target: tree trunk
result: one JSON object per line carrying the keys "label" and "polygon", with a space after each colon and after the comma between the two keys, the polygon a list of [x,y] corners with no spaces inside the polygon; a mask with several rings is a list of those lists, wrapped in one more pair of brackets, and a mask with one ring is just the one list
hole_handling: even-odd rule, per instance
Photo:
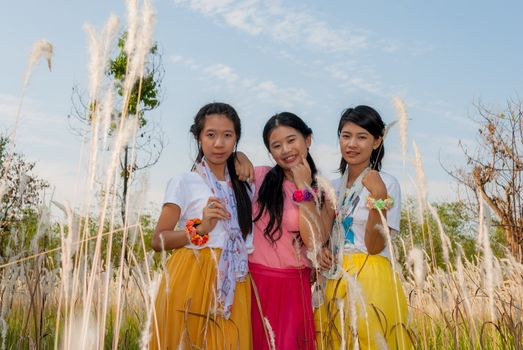
{"label": "tree trunk", "polygon": [[124,148],[124,162],[122,172],[123,183],[122,192],[121,210],[122,222],[124,226],[126,223],[126,213],[127,193],[128,189],[129,173],[128,156],[129,148],[130,147],[126,146]]}

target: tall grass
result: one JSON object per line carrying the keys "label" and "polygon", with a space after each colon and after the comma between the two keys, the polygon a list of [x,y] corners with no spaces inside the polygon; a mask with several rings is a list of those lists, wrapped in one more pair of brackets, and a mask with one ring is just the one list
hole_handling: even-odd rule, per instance
{"label": "tall grass", "polygon": [[[123,146],[133,145],[136,134],[136,119],[125,114],[129,101],[124,98],[123,114],[113,121],[114,97],[101,82],[118,23],[116,17],[111,17],[100,33],[87,25],[91,56],[89,71],[90,80],[91,122],[85,133],[87,143],[86,176],[85,206],[77,210],[49,201],[41,208],[38,222],[31,226],[26,222],[12,228],[10,239],[5,244],[6,256],[0,257],[0,349],[130,349],[147,348],[151,328],[155,326],[154,301],[159,275],[165,265],[165,257],[153,256],[148,246],[151,229],[150,222],[144,223],[140,208],[129,208],[128,220],[122,225],[117,222],[115,189],[120,183],[115,169]],[[411,312],[407,327],[417,349],[523,349],[523,266],[508,254],[503,258],[496,258],[490,250],[488,216],[483,208],[479,216],[477,255],[469,260],[459,252],[451,262],[449,237],[445,234],[442,224],[437,225],[444,252],[444,269],[426,258],[435,256],[432,232],[427,232],[422,247],[415,247],[410,232],[410,245],[398,240],[388,240],[389,244],[396,244],[391,251],[401,251],[407,262],[406,266],[394,266],[400,274]],[[124,88],[129,90],[143,74],[143,66],[152,41],[154,14],[150,2],[145,0],[140,9],[138,1],[128,0],[128,38],[126,50],[129,56],[129,70]],[[420,153],[414,145],[419,191],[418,215],[408,215],[409,220],[424,220],[429,215],[435,216],[435,212],[428,202]],[[396,100],[400,115],[403,156],[407,157],[407,114],[404,102]],[[64,219],[52,223],[49,214],[51,204],[64,211]],[[50,62],[53,47],[45,41],[37,45]],[[24,85],[24,94],[36,56],[32,54]],[[355,331],[355,308],[351,308],[351,330]],[[144,188],[133,195],[135,199],[142,198]],[[117,125],[109,140],[110,125]]]}

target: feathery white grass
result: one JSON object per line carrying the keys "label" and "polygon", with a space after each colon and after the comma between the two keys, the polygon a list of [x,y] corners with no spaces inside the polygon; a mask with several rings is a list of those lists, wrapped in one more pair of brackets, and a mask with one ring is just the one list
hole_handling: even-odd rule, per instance
{"label": "feathery white grass", "polygon": [[275,341],[275,337],[274,332],[271,325],[269,321],[266,317],[263,317],[263,321],[265,325],[269,338],[269,349],[272,350],[276,350]]}
{"label": "feathery white grass", "polygon": [[424,259],[424,255],[421,249],[414,247],[409,252],[407,258],[407,266],[414,278],[417,287],[423,289],[425,281],[426,272],[426,264]]}
{"label": "feathery white grass", "polygon": [[427,199],[426,181],[425,174],[423,168],[423,164],[421,154],[415,141],[413,141],[413,147],[415,155],[414,163],[416,174],[417,181],[416,182],[421,199],[422,209],[425,210]]}
{"label": "feathery white grass", "polygon": [[[113,268],[110,264],[112,238],[109,242],[105,262],[99,244],[102,232],[97,232],[95,248],[79,241],[89,233],[87,220],[83,221],[68,207],[56,204],[66,215],[67,224],[60,227],[61,248],[60,263],[53,271],[42,265],[43,258],[33,259],[40,275],[43,293],[49,293],[49,303],[59,306],[55,331],[63,330],[59,336],[65,348],[96,348],[103,344],[109,310],[117,310],[113,332],[118,335],[124,312],[145,315],[140,346],[145,347],[150,339],[150,328],[154,323],[154,298],[159,280],[157,275],[151,279],[147,253],[142,265],[131,252],[129,263],[120,263],[117,276],[112,275]],[[499,312],[511,301],[515,305],[523,305],[521,291],[523,287],[523,266],[512,258],[496,259],[490,246],[488,213],[481,202],[477,250],[482,253],[475,261],[467,261],[461,252],[456,261],[456,271],[428,270],[422,249],[413,248],[409,251],[407,260],[410,273],[404,284],[407,291],[416,291],[410,301],[415,314],[416,331],[420,336],[420,346],[428,347],[430,339],[436,339],[439,330],[444,340],[447,327],[466,325],[470,330],[473,346],[479,347],[479,328],[487,322],[503,322]],[[112,124],[115,99],[111,89],[103,89],[101,81],[118,23],[116,17],[111,17],[99,35],[91,26],[87,31],[91,41],[90,82],[90,101],[98,101],[93,113],[93,135],[88,166],[90,170],[88,182],[93,193],[95,184],[103,184],[98,198],[100,205],[100,220],[98,224],[101,230],[108,224],[112,235],[116,218],[114,188],[118,185],[117,162],[123,145],[133,146],[137,122],[127,118],[115,129],[114,138],[107,137]],[[129,34],[126,46],[135,79],[143,74],[143,65],[151,44],[154,16],[151,3],[147,0],[139,10],[138,1],[128,0]],[[26,283],[27,273],[31,271],[30,265],[19,264],[1,268],[0,284],[0,324],[1,348],[6,348],[7,323],[10,305],[17,307],[28,305],[30,298]],[[359,284],[350,276],[344,275],[351,291],[347,298],[338,300],[336,305],[344,314],[350,313],[350,328],[357,340],[357,320],[367,316]],[[33,68],[41,57],[46,57],[50,68],[53,48],[47,41],[35,44],[24,79],[24,89],[28,85]],[[17,246],[26,239],[25,233],[17,229],[12,235],[6,249],[6,259],[12,262],[22,258],[24,252],[17,251]],[[420,153],[415,144],[417,181],[413,182],[419,186],[421,213],[428,204]],[[135,223],[141,212],[140,203],[144,190],[132,193],[129,202],[130,222]],[[404,158],[406,154],[407,126],[407,113],[403,104],[403,112],[399,112],[400,136]],[[38,238],[44,235],[51,222],[47,212],[42,212],[38,233],[30,246],[35,251],[38,247]],[[449,265],[450,243],[437,219],[445,262]],[[318,183],[335,202],[335,192],[327,181],[319,177]],[[123,235],[123,246],[135,241],[133,228],[128,226]],[[515,320],[521,320],[521,309],[516,307],[507,314]],[[464,318],[455,321],[446,317],[457,313],[462,312]],[[7,189],[4,181],[0,181],[0,197]],[[390,243],[385,223],[381,231]],[[162,252],[162,265],[165,274],[166,255]],[[113,347],[119,347],[118,337],[113,340]],[[436,218],[436,211],[429,205],[430,213]],[[274,348],[274,336],[271,331],[271,348]],[[99,150],[111,149],[104,153]],[[122,254],[128,249],[123,247]]]}
{"label": "feathery white grass", "polygon": [[102,82],[109,62],[111,58],[111,52],[118,29],[119,25],[119,21],[117,17],[112,14],[100,32],[98,32],[91,24],[85,24],[84,29],[87,34],[89,54],[90,59],[88,64],[89,92],[90,102],[93,103],[99,101],[99,94]]}
{"label": "feathery white grass", "polygon": [[137,31],[138,33],[138,25],[139,21],[138,14],[139,9],[137,0],[126,0],[127,18],[127,39],[125,45],[125,50],[128,55],[132,55],[135,50]]}
{"label": "feathery white grass", "polygon": [[151,332],[152,328],[157,326],[153,324],[155,310],[154,307],[155,306],[154,302],[160,285],[161,277],[161,273],[155,273],[150,284],[143,289],[147,291],[146,306],[146,318],[142,328],[142,335],[140,338],[140,348],[145,350],[149,348],[149,344],[151,339]]}
{"label": "feathery white grass", "polygon": [[35,64],[39,61],[42,56],[46,57],[49,70],[51,70],[52,64],[53,45],[49,41],[42,39],[33,44],[33,46],[29,58],[28,66],[25,72],[24,77],[22,92],[16,113],[15,122],[13,129],[9,137],[10,141],[9,145],[5,151],[4,149],[5,154],[7,155],[3,163],[3,172],[0,177],[0,200],[2,199],[6,189],[6,182],[9,168],[14,155],[13,149],[16,142],[17,132],[21,116],[22,107],[29,82]]}
{"label": "feathery white grass", "polygon": [[340,349],[345,349],[346,347],[346,335],[344,329],[345,331],[345,300],[343,299],[336,299],[336,305],[338,310],[340,321],[341,338],[340,345]]}
{"label": "feathery white grass", "polygon": [[489,303],[488,302],[491,320],[495,320],[494,293],[494,284],[493,261],[493,256],[490,244],[489,233],[489,218],[488,208],[485,207],[482,197],[478,193],[478,198],[480,198],[479,209],[479,219],[478,236],[477,241],[483,254],[484,281]]}
{"label": "feathery white grass", "polygon": [[439,231],[444,260],[444,261],[448,270],[451,267],[449,251],[452,251],[452,248],[450,240],[444,231],[443,225],[439,216],[435,208],[429,203],[426,204],[437,225]]}
{"label": "feathery white grass", "polygon": [[406,106],[403,100],[400,97],[396,96],[393,99],[393,104],[397,112],[397,119],[399,123],[399,131],[402,154],[404,161],[405,161],[407,154],[408,129],[408,115]]}
{"label": "feathery white grass", "polygon": [[53,69],[52,68],[53,45],[49,41],[45,39],[41,39],[33,44],[33,45],[29,59],[28,65],[26,71],[24,75],[24,88],[28,85],[33,69],[34,65],[43,57],[46,59],[49,70]]}
{"label": "feathery white grass", "polygon": [[379,350],[388,350],[389,348],[385,339],[381,332],[377,332],[375,336],[376,344]]}

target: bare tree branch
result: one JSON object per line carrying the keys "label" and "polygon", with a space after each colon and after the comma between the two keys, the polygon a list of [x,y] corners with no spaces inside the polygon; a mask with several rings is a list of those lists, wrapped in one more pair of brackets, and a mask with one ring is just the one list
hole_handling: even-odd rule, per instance
{"label": "bare tree branch", "polygon": [[523,211],[522,207],[523,185],[523,113],[521,101],[508,100],[505,111],[499,112],[492,111],[480,102],[476,104],[479,140],[477,148],[471,153],[460,141],[460,146],[467,160],[467,166],[461,169],[449,170],[443,167],[448,173],[462,184],[474,191],[479,191],[481,197],[497,216],[499,227],[502,227],[505,239],[512,253],[519,261],[523,261]]}

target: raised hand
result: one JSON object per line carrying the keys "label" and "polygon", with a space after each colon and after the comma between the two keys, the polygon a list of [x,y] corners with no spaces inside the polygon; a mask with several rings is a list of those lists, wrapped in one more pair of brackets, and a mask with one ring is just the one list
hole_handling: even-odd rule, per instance
{"label": "raised hand", "polygon": [[226,210],[225,206],[221,203],[219,198],[215,197],[209,197],[207,204],[204,208],[202,218],[202,223],[196,227],[197,232],[201,234],[208,234],[215,227],[218,220],[227,220],[231,217],[230,213]]}
{"label": "raised hand", "polygon": [[294,166],[289,170],[291,170],[296,188],[303,189],[311,186],[312,182],[312,177],[311,170],[305,156],[302,156],[302,162]]}
{"label": "raised hand", "polygon": [[378,171],[374,170],[370,170],[362,179],[362,183],[367,189],[372,197],[376,199],[385,199],[387,196],[387,191],[386,186],[383,181]]}

